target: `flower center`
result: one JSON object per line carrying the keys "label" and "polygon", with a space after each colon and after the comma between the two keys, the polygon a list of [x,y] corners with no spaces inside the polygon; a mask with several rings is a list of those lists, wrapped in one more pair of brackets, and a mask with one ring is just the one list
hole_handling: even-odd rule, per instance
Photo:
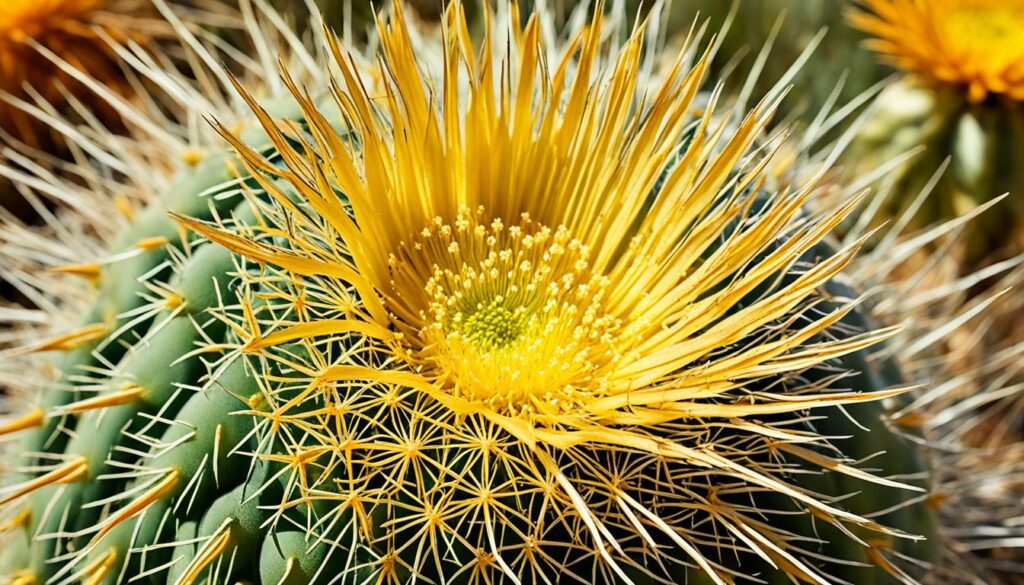
{"label": "flower center", "polygon": [[1006,60],[1019,56],[1024,48],[1024,3],[1014,0],[961,0],[949,4],[946,11],[938,13],[939,32],[949,44],[954,57],[964,60],[966,65],[982,69],[987,59]]}
{"label": "flower center", "polygon": [[485,304],[481,302],[469,316],[463,320],[460,327],[462,336],[477,347],[489,349],[499,349],[508,347],[518,340],[526,328],[527,323],[526,310],[522,307],[516,307],[510,308],[503,305],[504,299],[500,295]]}
{"label": "flower center", "polygon": [[484,223],[482,208],[474,213],[463,209],[451,225],[438,218],[431,227],[423,230],[412,245],[404,246],[401,256],[392,258],[392,272],[411,285],[417,274],[422,275],[419,285],[425,293],[414,332],[413,359],[454,394],[470,400],[482,401],[507,414],[557,413],[574,410],[591,397],[603,393],[602,369],[616,354],[615,343],[620,324],[605,308],[609,279],[590,270],[588,246],[573,238],[565,227],[551,228],[534,222],[525,214],[514,225],[507,226],[499,219]]}

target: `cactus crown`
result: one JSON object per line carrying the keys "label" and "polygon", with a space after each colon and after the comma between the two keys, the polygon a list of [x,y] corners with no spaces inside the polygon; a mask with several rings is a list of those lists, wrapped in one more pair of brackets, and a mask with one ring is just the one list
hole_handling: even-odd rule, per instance
{"label": "cactus crown", "polygon": [[[783,285],[768,285],[815,245],[853,209],[850,200],[815,218],[799,218],[815,182],[770,195],[754,210],[750,193],[762,190],[774,152],[751,152],[777,102],[769,98],[729,131],[714,122],[714,101],[695,117],[692,105],[706,70],[707,55],[686,66],[687,46],[659,83],[641,78],[644,26],[605,56],[602,10],[560,54],[544,44],[540,20],[508,18],[509,44],[488,33],[478,54],[458,3],[449,9],[439,72],[417,58],[401,4],[381,32],[381,64],[370,85],[341,47],[331,44],[341,79],[334,99],[345,125],[335,129],[319,105],[289,82],[309,129],[275,123],[247,96],[281,158],[279,165],[222,128],[268,199],[253,198],[256,223],[177,221],[251,262],[239,302],[252,318],[237,328],[241,352],[258,357],[264,380],[283,368],[294,371],[284,390],[264,392],[266,407],[255,412],[273,436],[258,455],[293,468],[287,507],[341,501],[334,516],[371,541],[384,574],[452,575],[469,560],[506,576],[602,573],[626,580],[647,555],[664,567],[693,563],[719,583],[731,574],[722,553],[696,546],[703,532],[660,504],[696,496],[728,530],[751,530],[761,555],[803,565],[797,548],[719,493],[778,492],[839,525],[850,523],[888,536],[896,533],[789,484],[769,467],[766,455],[788,449],[770,436],[786,432],[792,421],[768,421],[708,439],[709,428],[744,418],[889,397],[899,390],[841,394],[820,380],[787,383],[786,396],[755,388],[876,343],[890,333],[886,329],[828,340],[820,337],[854,305],[811,313],[822,302],[817,291],[847,264],[856,246],[823,257]],[[829,456],[789,448],[815,465],[847,470]],[[573,553],[592,559],[593,568],[569,568]],[[452,555],[433,543],[454,542]]]}

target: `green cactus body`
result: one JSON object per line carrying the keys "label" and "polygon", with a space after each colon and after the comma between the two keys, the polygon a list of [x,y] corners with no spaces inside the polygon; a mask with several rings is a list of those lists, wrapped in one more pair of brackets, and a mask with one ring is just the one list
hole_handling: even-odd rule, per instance
{"label": "green cactus body", "polygon": [[[24,475],[25,494],[8,503],[28,513],[9,531],[0,566],[21,583],[203,583],[546,582],[723,583],[754,579],[890,583],[904,571],[894,553],[935,561],[933,512],[928,507],[925,453],[887,426],[885,399],[895,400],[901,380],[897,363],[872,359],[868,349],[886,337],[834,279],[850,256],[823,243],[853,205],[813,219],[802,211],[811,188],[783,198],[741,162],[772,114],[768,105],[724,136],[710,126],[712,112],[688,119],[704,63],[692,77],[678,71],[650,113],[633,111],[643,34],[626,43],[608,92],[585,72],[600,69],[601,15],[582,33],[581,80],[564,107],[531,113],[532,101],[485,95],[498,62],[470,65],[454,43],[446,72],[479,65],[466,113],[451,105],[442,116],[424,93],[400,7],[382,34],[391,102],[374,106],[352,61],[338,58],[339,79],[329,106],[315,102],[286,79],[295,96],[266,112],[246,93],[260,126],[242,137],[224,131],[232,147],[192,169],[128,228],[112,253],[156,237],[165,244],[102,268],[95,307],[84,322],[105,322],[118,339],[101,337],[67,351],[62,380],[39,407],[55,415],[24,435],[26,460],[59,463]],[[580,208],[559,219],[547,196],[508,198],[546,176],[552,190],[586,184]],[[537,25],[509,25],[522,41],[525,96],[543,43]],[[533,159],[537,177],[474,174],[500,155]],[[167,283],[164,306],[125,328],[146,284]],[[113,364],[97,394],[68,382],[102,360]],[[606,118],[585,147],[564,134],[530,137],[560,126],[585,128]],[[609,228],[584,242],[569,233],[582,216]],[[478,253],[480,262],[446,270],[438,264]],[[856,468],[854,461],[879,453],[873,474]],[[602,173],[616,162],[633,161],[635,172]],[[658,256],[673,261],[649,272],[639,269]],[[680,299],[676,315],[659,312],[658,305]],[[498,115],[492,108],[515,103],[519,113]],[[836,406],[845,404],[866,430],[852,423]],[[465,137],[453,119],[473,117]],[[423,175],[400,181],[406,163]],[[585,199],[623,196],[588,208]],[[183,242],[181,225],[203,237]],[[455,4],[447,15],[455,23],[464,16]],[[461,103],[454,83],[444,99]],[[613,226],[619,239],[601,247]]]}
{"label": "green cactus body", "polygon": [[[246,458],[230,454],[230,446],[240,444],[253,429],[247,416],[231,415],[245,405],[238,398],[259,390],[240,360],[226,368],[207,391],[193,396],[177,415],[175,424],[169,427],[161,438],[162,445],[178,445],[154,456],[144,464],[148,474],[135,481],[138,495],[132,503],[145,502],[145,508],[122,507],[122,516],[110,515],[98,525],[99,531],[89,535],[87,566],[103,566],[101,582],[120,583],[125,575],[138,575],[150,568],[149,563],[167,551],[136,555],[129,554],[134,550],[162,542],[173,535],[173,524],[167,520],[193,521],[215,501],[221,511],[227,504],[217,496],[247,477],[250,461]],[[200,523],[199,535],[208,526]],[[244,509],[253,512],[251,503]],[[244,518],[249,522],[253,521],[251,515]],[[133,521],[141,511],[147,512]],[[237,498],[236,505],[243,503]]]}
{"label": "green cactus body", "polygon": [[[855,173],[872,168],[912,148],[923,147],[923,152],[901,166],[894,181],[889,215],[907,211],[925,187],[934,182],[934,190],[911,219],[917,227],[955,219],[1005,193],[1018,193],[1024,182],[1019,165],[1024,124],[1024,89],[1016,72],[1022,45],[1016,36],[1001,42],[1001,31],[1019,28],[1024,18],[1018,6],[1000,2],[973,3],[955,0],[945,6],[929,5],[916,8],[908,0],[866,0],[849,15],[850,24],[866,32],[879,60],[902,70],[875,99],[874,110],[850,153],[849,162]],[[965,227],[963,266],[972,267],[986,260],[1001,260],[1020,252],[1022,243],[1019,237],[1023,204],[1012,196]],[[933,181],[936,167],[949,158],[951,171]]]}
{"label": "green cactus body", "polygon": [[[264,488],[264,473],[249,474],[250,460],[228,452],[255,430],[243,399],[259,395],[260,389],[241,357],[212,380],[197,355],[184,359],[204,336],[219,341],[228,329],[208,314],[231,292],[233,256],[218,246],[203,245],[183,264],[171,286],[188,309],[168,318],[167,311],[152,318],[154,333],[128,355],[110,381],[110,388],[122,391],[128,380],[143,391],[129,402],[82,414],[75,427],[79,434],[62,449],[68,457],[84,457],[87,462],[85,480],[47,487],[30,496],[31,520],[19,540],[8,547],[3,561],[8,570],[29,568],[39,579],[50,577],[60,569],[45,541],[29,546],[28,534],[50,534],[61,530],[86,533],[72,542],[91,551],[78,567],[104,567],[88,576],[98,583],[120,583],[129,575],[153,572],[153,579],[171,584],[199,582],[208,577],[266,583],[307,583],[315,577],[327,582],[321,568],[332,552],[336,565],[341,557],[352,558],[351,551],[331,551],[332,546],[293,530],[265,530],[268,513],[257,508],[267,498],[247,497]],[[885,472],[907,474],[925,469],[908,458],[908,445],[880,424],[885,411],[878,403],[855,408],[857,420],[878,421],[867,434],[859,430],[838,411],[813,424],[820,434],[858,437],[846,454],[855,458],[885,451],[899,464]],[[858,482],[832,473],[802,480],[807,488],[833,494],[860,492],[850,504],[851,509],[886,509],[906,499],[906,493],[861,487]],[[105,527],[124,500],[109,506],[81,507],[122,492],[156,497],[145,505],[145,514],[131,517],[107,531]],[[842,364],[859,373],[849,385],[862,390],[887,389],[897,381],[886,380],[856,352]],[[891,525],[919,531],[931,522],[920,505],[891,512]],[[145,471],[129,493],[122,479],[103,479],[103,474],[117,472],[116,462],[140,465]],[[886,582],[885,572],[848,566],[834,571],[857,583]],[[856,543],[844,544],[840,533],[819,527],[819,533],[830,533],[844,551],[829,554],[870,564],[871,560]],[[160,436],[162,455],[137,460],[150,447],[131,437],[140,432],[145,436]],[[812,523],[794,520],[793,529],[815,530]],[[910,546],[905,552],[922,558],[920,547]],[[157,423],[146,414],[157,414],[172,425]],[[705,578],[693,572],[686,577],[693,583]],[[369,579],[373,572],[369,564],[361,572]],[[61,510],[80,510],[69,519]],[[646,577],[640,572],[632,578],[641,583]],[[99,539],[88,528],[100,526]],[[853,321],[853,326],[866,331],[864,323]],[[165,543],[188,543],[168,548]],[[25,567],[16,563],[31,558]]]}
{"label": "green cactus body", "polygon": [[[1016,163],[1020,159],[1024,113],[1019,102],[997,98],[974,105],[960,91],[905,77],[885,88],[876,99],[871,116],[857,137],[847,156],[857,171],[864,171],[918,148],[923,149],[898,169],[888,207],[888,216],[898,216],[909,208],[916,198],[936,177],[936,171],[949,158],[950,170],[939,178],[912,220],[915,228],[955,219],[1003,194],[1019,192],[1024,180]],[[1024,209],[1019,198],[1011,197],[1000,203],[998,209],[983,213],[965,227],[965,266],[973,266],[983,258],[1007,256],[1022,245],[1015,239]]]}
{"label": "green cactus body", "polygon": [[[236,182],[237,164],[226,151],[213,155],[181,175],[156,204],[142,212],[112,246],[111,255],[140,250],[103,267],[98,275],[97,302],[83,321],[86,326],[103,323],[107,332],[129,338],[134,334],[143,338],[125,355],[126,344],[112,337],[90,340],[67,351],[59,361],[62,378],[52,390],[43,394],[39,409],[51,414],[41,426],[25,431],[17,450],[26,465],[36,464],[35,453],[62,453],[69,462],[82,462],[81,477],[62,485],[50,485],[29,497],[26,533],[43,535],[79,533],[94,525],[103,510],[104,500],[124,487],[123,478],[105,479],[104,475],[121,473],[116,463],[132,465],[150,447],[136,437],[156,436],[171,420],[206,373],[199,355],[191,356],[204,338],[223,338],[225,327],[208,313],[231,293],[232,254],[213,246],[202,246],[177,269],[160,265],[169,262],[169,246],[180,249],[182,232],[167,214],[171,212],[207,217],[230,210],[237,200],[208,196]],[[15,570],[29,569],[36,578],[47,578],[60,568],[50,561],[55,547],[66,546],[66,540],[82,544],[89,539],[61,537],[47,546],[32,547],[29,556],[12,549],[2,563]],[[121,362],[102,384],[103,391],[96,393],[78,391],[71,379],[99,365],[98,359]],[[140,320],[130,313],[141,307],[146,286],[169,281],[164,310],[148,311]],[[243,140],[257,145],[267,139],[259,128],[245,132]],[[274,110],[284,115],[295,110],[286,100]]]}
{"label": "green cactus body", "polygon": [[[83,458],[87,462],[84,481],[71,483],[56,497],[48,490],[31,499],[32,519],[48,520],[40,527],[31,522],[28,529],[51,535],[59,530],[82,531],[95,524],[101,511],[99,507],[81,508],[85,504],[102,500],[117,493],[119,482],[103,480],[105,475],[119,472],[117,464],[134,463],[133,454],[146,451],[149,446],[133,436],[150,436],[161,430],[164,425],[146,417],[150,415],[172,420],[188,397],[189,389],[206,373],[199,357],[183,358],[194,350],[202,335],[222,336],[224,327],[218,321],[200,329],[196,321],[207,317],[202,313],[216,303],[203,297],[218,290],[228,291],[228,275],[232,267],[230,253],[211,247],[203,247],[184,267],[178,289],[188,308],[172,318],[166,315],[157,315],[153,326],[160,329],[125,360],[119,372],[110,381],[114,391],[125,395],[129,402],[97,411],[87,411],[75,425],[76,435],[64,451],[69,458]],[[61,526],[66,520],[58,511],[78,510],[70,525]],[[35,559],[34,568],[39,573],[46,571],[45,559]],[[201,287],[196,287],[196,281],[208,283]],[[46,514],[47,507],[55,512]]]}
{"label": "green cactus body", "polygon": [[259,554],[260,581],[266,583],[279,583],[287,585],[304,585],[312,582],[315,577],[323,574],[324,563],[327,558],[328,549],[327,545],[311,546],[303,532],[291,531],[284,531],[277,533],[267,534],[263,541]]}

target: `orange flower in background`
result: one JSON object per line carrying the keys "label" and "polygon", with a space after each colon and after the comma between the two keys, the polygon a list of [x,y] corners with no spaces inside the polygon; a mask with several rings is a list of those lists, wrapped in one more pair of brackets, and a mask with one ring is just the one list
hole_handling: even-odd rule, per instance
{"label": "orange flower in background", "polygon": [[1024,0],[863,0],[864,10],[855,12],[851,17],[853,24],[874,36],[868,45],[885,56],[897,67],[941,82],[964,86],[970,102],[980,102],[991,94],[1005,95],[1016,100],[1024,100]]}
{"label": "orange flower in background", "polygon": [[44,125],[13,102],[22,101],[37,104],[39,100],[60,107],[72,94],[88,102],[96,101],[82,83],[57,63],[61,61],[120,91],[127,87],[107,38],[121,41],[144,38],[140,26],[145,22],[132,17],[143,12],[138,3],[119,3],[115,10],[108,0],[1,0],[0,5],[0,88],[4,98],[0,105],[0,128],[14,138],[32,145],[46,144]]}

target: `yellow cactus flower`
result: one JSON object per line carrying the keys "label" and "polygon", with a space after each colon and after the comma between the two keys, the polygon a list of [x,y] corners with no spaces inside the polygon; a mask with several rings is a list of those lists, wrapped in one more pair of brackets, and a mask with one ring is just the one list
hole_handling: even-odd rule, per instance
{"label": "yellow cactus flower", "polygon": [[[887,328],[833,340],[820,338],[853,307],[846,305],[811,315],[824,301],[817,292],[851,261],[856,245],[828,253],[784,284],[770,284],[842,221],[857,203],[852,198],[814,218],[798,219],[816,181],[771,194],[754,213],[749,194],[762,191],[775,151],[755,148],[779,101],[770,97],[735,125],[716,122],[714,103],[694,107],[708,68],[706,55],[687,67],[688,45],[657,82],[642,76],[643,26],[609,57],[602,48],[604,18],[599,10],[561,53],[550,54],[537,16],[523,27],[512,11],[508,49],[490,31],[475,51],[458,3],[450,7],[438,77],[417,56],[402,4],[382,28],[380,72],[365,71],[329,36],[339,74],[336,104],[346,128],[338,132],[322,105],[292,85],[310,131],[276,123],[247,95],[285,166],[271,162],[225,127],[222,131],[274,204],[254,200],[257,222],[202,222],[176,215],[177,221],[261,267],[246,275],[243,320],[224,314],[246,353],[258,357],[268,380],[290,370],[285,392],[264,392],[257,410],[276,448],[262,456],[295,470],[285,509],[320,502],[344,503],[324,525],[343,522],[374,543],[381,575],[398,582],[403,570],[427,574],[445,565],[448,545],[478,556],[480,574],[533,575],[540,580],[601,574],[599,581],[623,579],[651,561],[662,576],[692,565],[720,585],[737,577],[726,545],[700,545],[706,529],[687,520],[691,503],[724,531],[735,531],[751,551],[797,575],[823,578],[799,543],[747,512],[731,495],[770,492],[805,506],[827,522],[892,538],[898,533],[787,482],[770,462],[777,455],[893,487],[919,489],[858,471],[823,453],[788,442],[794,431],[757,418],[898,395],[900,388],[855,393],[827,391],[819,382],[788,382],[784,395],[755,386],[872,345],[893,333]],[[577,564],[561,559],[574,550],[591,561]]]}
{"label": "yellow cactus flower", "polygon": [[853,23],[876,37],[869,45],[886,56],[892,63],[900,68],[940,82],[964,86],[971,102],[980,102],[991,94],[1005,95],[1015,100],[1024,100],[1024,0],[864,0],[866,10],[852,14]]}
{"label": "yellow cactus flower", "polygon": [[[251,43],[240,47],[203,32],[195,11],[165,12],[180,39],[159,55],[134,46],[118,52],[126,69],[160,89],[137,100],[113,100],[130,124],[125,135],[91,131],[90,120],[51,119],[86,156],[63,162],[29,149],[1,167],[24,190],[59,208],[34,227],[0,217],[0,273],[39,308],[0,311],[3,382],[12,388],[0,405],[0,582],[113,584],[144,579],[170,583],[681,583],[941,581],[978,582],[983,571],[963,552],[1015,531],[961,512],[1013,500],[1017,467],[967,463],[958,441],[963,416],[975,416],[982,402],[1019,393],[993,388],[949,411],[930,408],[966,391],[972,376],[951,378],[939,369],[942,342],[981,309],[944,310],[961,285],[924,291],[916,274],[898,289],[884,277],[929,239],[891,231],[858,260],[869,230],[832,237],[863,199],[862,186],[825,182],[847,137],[816,150],[820,128],[803,135],[787,153],[788,133],[768,129],[788,84],[785,77],[752,106],[728,101],[709,64],[718,46],[696,30],[681,46],[663,45],[657,17],[626,19],[615,6],[582,6],[562,29],[542,5],[525,17],[511,1],[486,7],[473,34],[461,2],[447,4],[440,26],[419,28],[400,1],[380,16],[368,47],[324,28],[312,47],[266,2],[241,1],[238,9]],[[948,498],[949,485],[975,471],[988,481]]]}

